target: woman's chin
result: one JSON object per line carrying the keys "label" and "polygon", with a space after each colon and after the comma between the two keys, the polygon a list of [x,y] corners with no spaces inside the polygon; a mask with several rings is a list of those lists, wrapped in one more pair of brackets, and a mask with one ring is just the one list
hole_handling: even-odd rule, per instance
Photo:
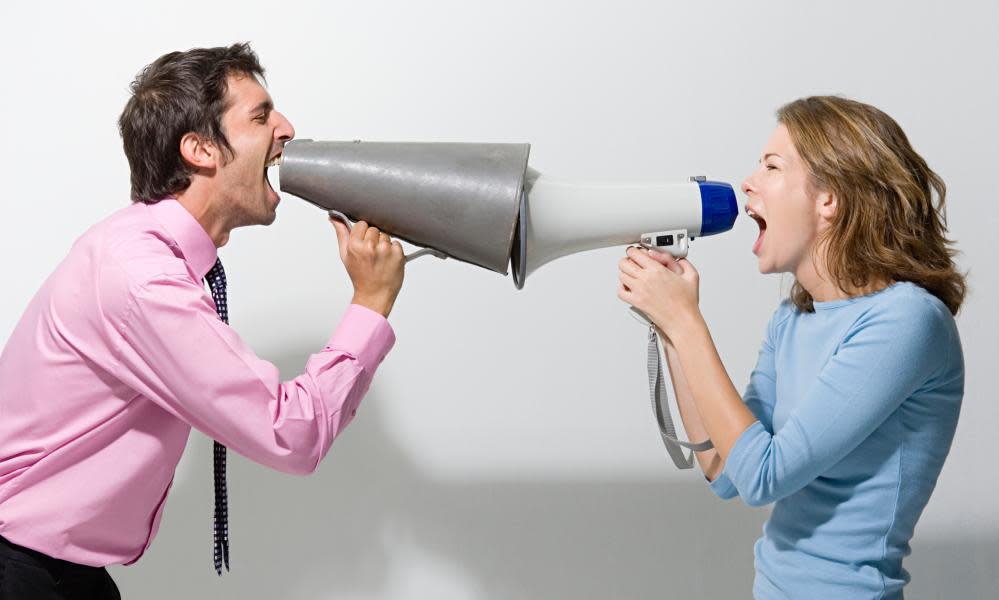
{"label": "woman's chin", "polygon": [[765,259],[763,256],[758,256],[758,269],[761,274],[771,274],[777,272],[777,270],[773,264]]}

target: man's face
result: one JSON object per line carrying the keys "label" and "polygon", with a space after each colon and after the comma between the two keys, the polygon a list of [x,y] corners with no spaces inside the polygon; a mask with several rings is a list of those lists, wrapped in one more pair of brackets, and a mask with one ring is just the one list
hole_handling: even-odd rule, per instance
{"label": "man's face", "polygon": [[295,134],[293,126],[281,113],[275,110],[269,93],[252,75],[235,73],[227,78],[226,109],[222,117],[222,128],[232,150],[231,160],[217,169],[219,192],[223,201],[222,206],[232,227],[258,224],[267,225],[273,222],[276,216],[276,208],[280,200],[267,178],[267,165],[281,154],[285,142],[291,140]]}

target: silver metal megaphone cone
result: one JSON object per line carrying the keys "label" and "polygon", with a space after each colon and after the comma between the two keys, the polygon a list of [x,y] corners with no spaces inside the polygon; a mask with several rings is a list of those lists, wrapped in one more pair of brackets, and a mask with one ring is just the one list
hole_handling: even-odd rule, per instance
{"label": "silver metal megaphone cone", "polygon": [[295,140],[285,146],[280,167],[280,188],[326,210],[342,213],[352,220],[364,220],[392,235],[414,244],[439,251],[447,256],[505,274],[510,263],[512,242],[520,211],[530,144],[327,141]]}

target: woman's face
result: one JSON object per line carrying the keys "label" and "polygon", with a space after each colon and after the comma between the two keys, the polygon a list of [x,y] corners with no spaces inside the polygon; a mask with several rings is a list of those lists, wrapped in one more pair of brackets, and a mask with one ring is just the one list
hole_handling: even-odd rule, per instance
{"label": "woman's face", "polygon": [[748,198],[745,208],[748,215],[756,220],[760,228],[759,236],[753,247],[753,253],[757,255],[760,273],[798,272],[800,266],[810,262],[811,253],[819,230],[821,199],[809,191],[807,168],[797,153],[785,125],[779,124],[765,146],[758,168],[742,183],[742,190]]}

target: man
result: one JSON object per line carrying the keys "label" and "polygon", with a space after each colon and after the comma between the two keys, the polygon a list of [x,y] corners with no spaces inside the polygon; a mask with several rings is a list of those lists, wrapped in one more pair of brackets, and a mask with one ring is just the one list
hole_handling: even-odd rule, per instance
{"label": "man", "polygon": [[376,369],[395,341],[386,319],[403,282],[404,262],[401,246],[373,227],[335,223],[341,257],[354,286],[353,301],[325,348],[310,357],[302,375],[282,384],[276,367],[256,356],[227,324],[224,274],[216,254],[235,227],[273,223],[279,199],[265,175],[295,131],[257,79],[264,72],[248,44],[168,53],[145,68],[136,79],[119,124],[130,168],[133,204],[94,226],[81,237],[31,301],[0,357],[0,592],[0,598],[119,598],[117,588],[103,567],[137,561],[155,536],[171,481],[192,426],[216,440],[216,570],[229,561],[224,469],[225,447],[272,468],[301,475],[314,471],[337,435],[350,423]]}

